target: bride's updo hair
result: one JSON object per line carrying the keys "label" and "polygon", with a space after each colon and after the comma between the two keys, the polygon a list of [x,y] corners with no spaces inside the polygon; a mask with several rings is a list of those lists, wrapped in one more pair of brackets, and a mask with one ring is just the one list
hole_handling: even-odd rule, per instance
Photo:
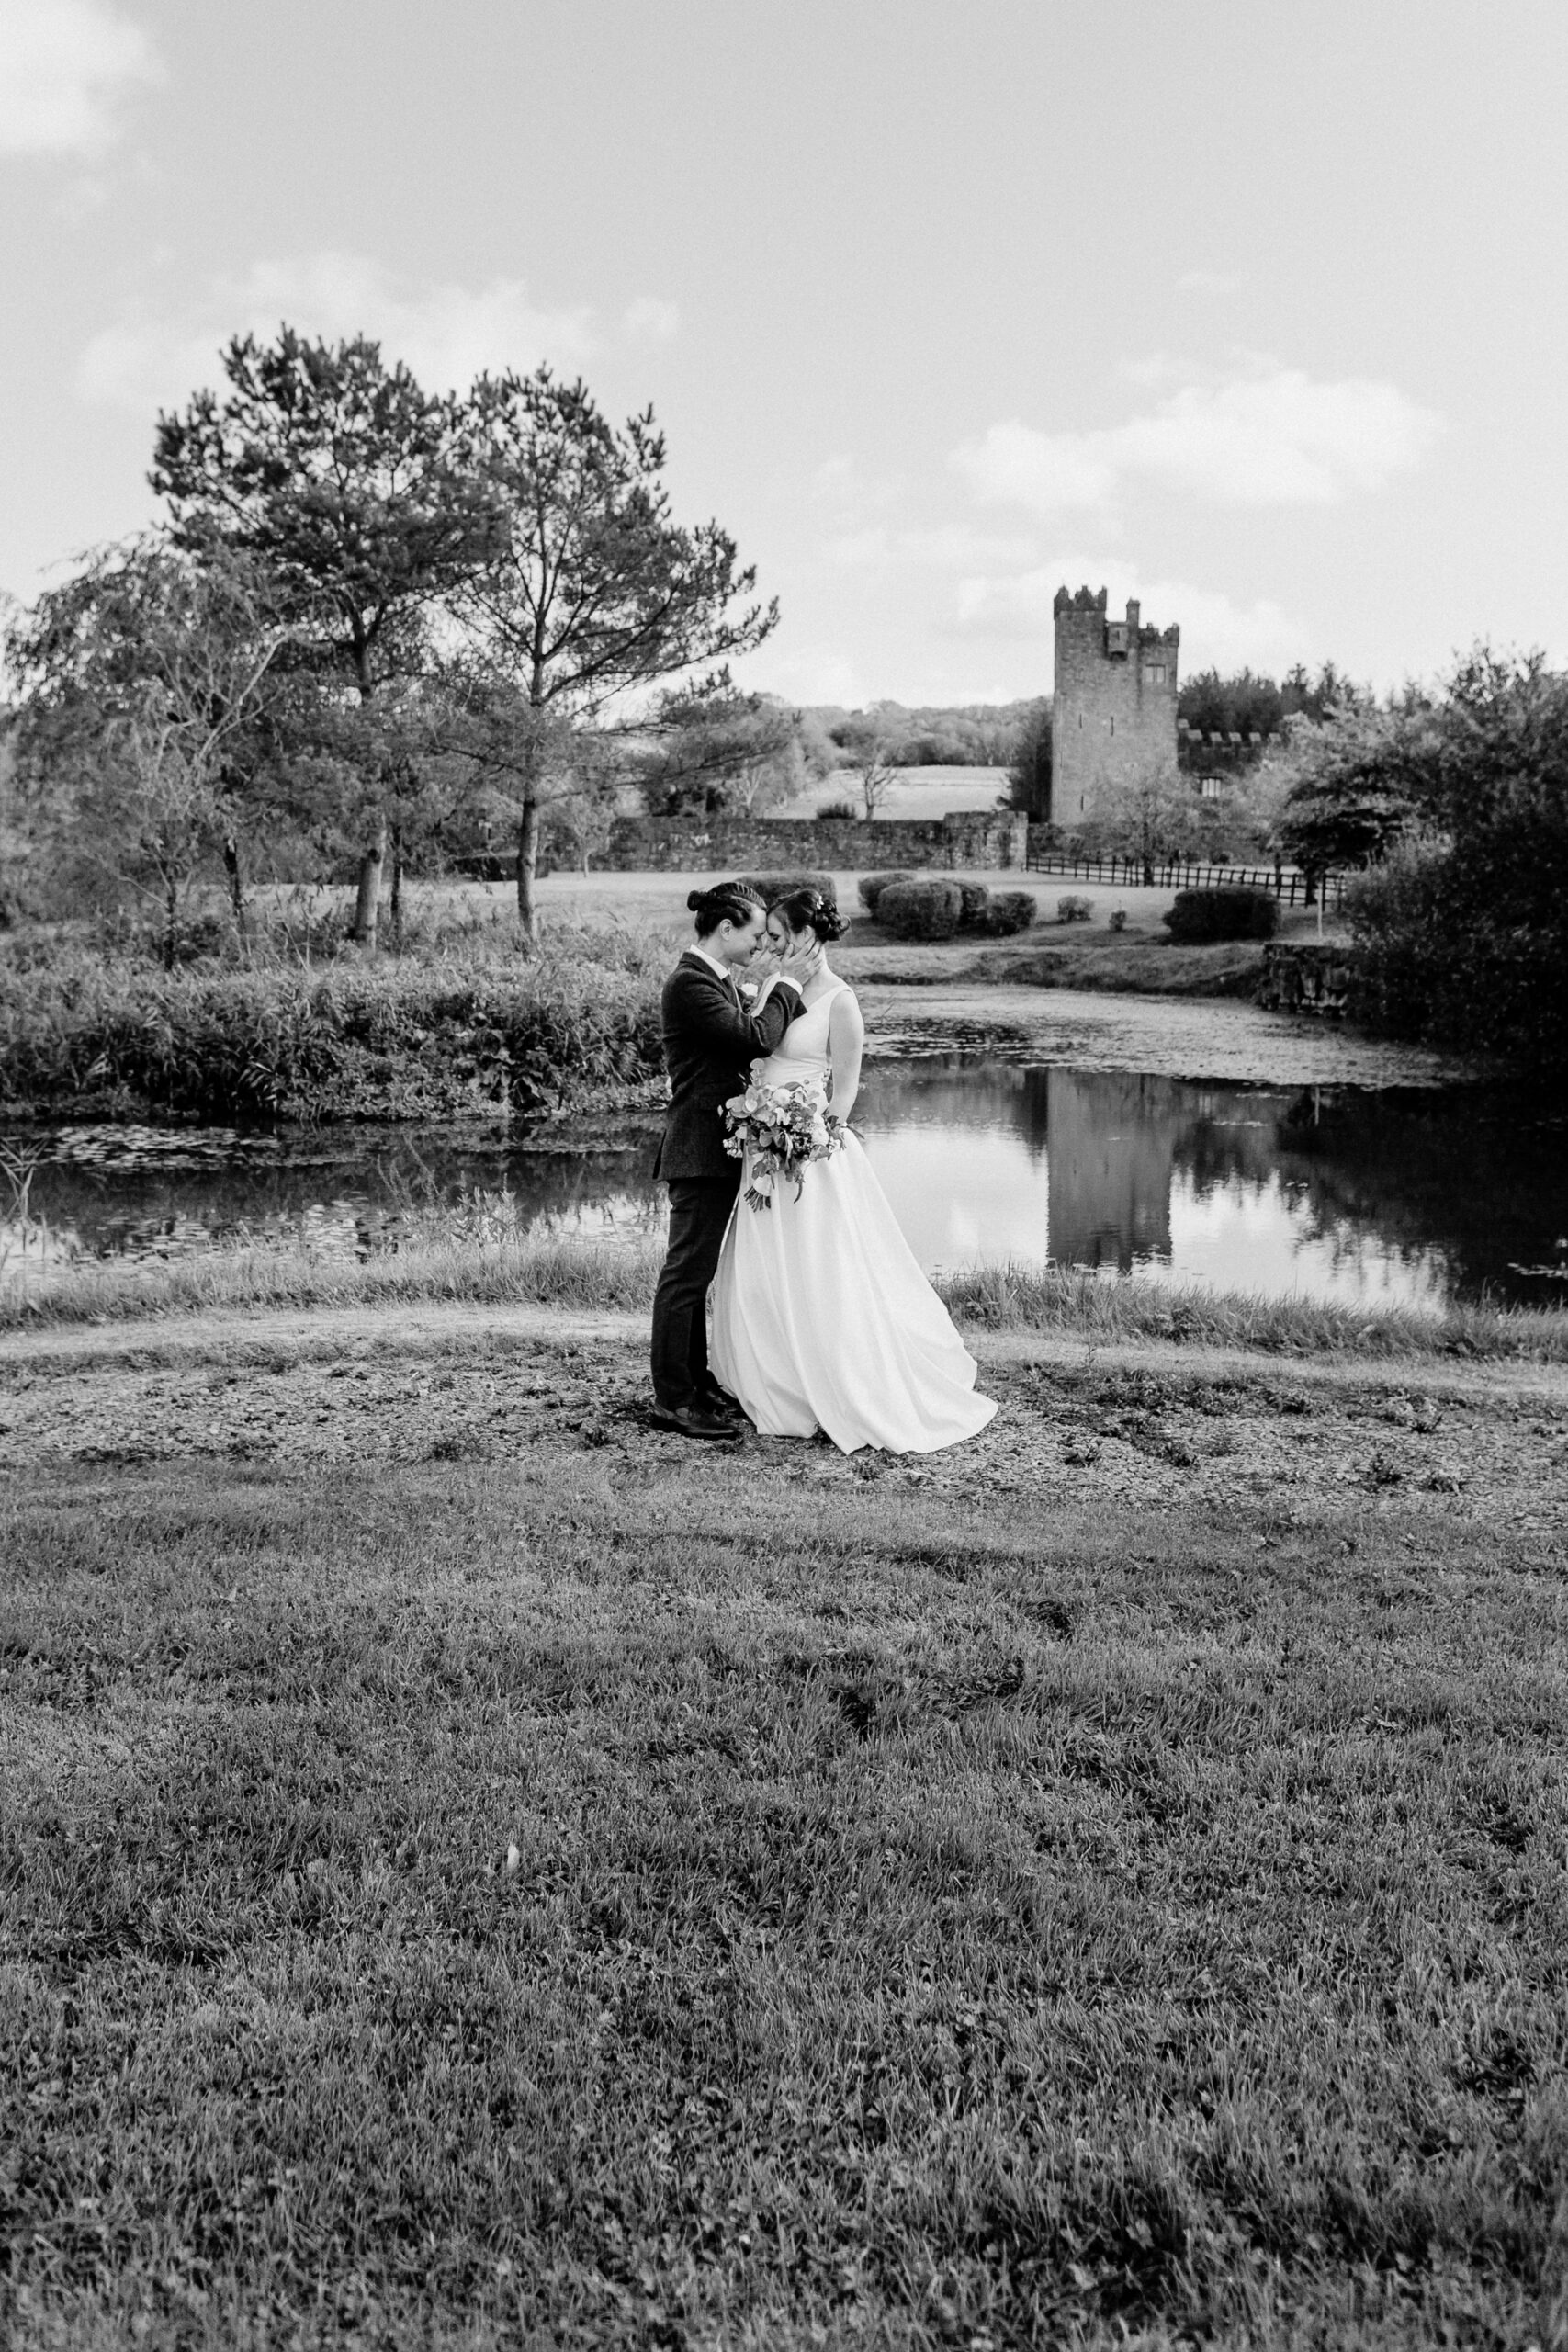
{"label": "bride's updo hair", "polygon": [[725,882],[705,890],[693,890],[688,894],[687,906],[695,917],[695,933],[700,939],[710,935],[725,919],[740,928],[764,909],[761,898],[750,885],[739,882]]}
{"label": "bride's updo hair", "polygon": [[820,943],[826,944],[843,936],[847,925],[834,904],[815,888],[803,887],[774,901],[769,912],[778,915],[793,934],[809,929]]}

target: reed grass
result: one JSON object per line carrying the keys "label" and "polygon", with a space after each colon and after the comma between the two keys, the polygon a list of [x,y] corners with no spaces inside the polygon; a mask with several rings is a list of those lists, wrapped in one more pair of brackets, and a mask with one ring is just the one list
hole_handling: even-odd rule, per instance
{"label": "reed grass", "polygon": [[[153,1268],[80,1267],[23,1295],[0,1299],[0,1329],[232,1310],[392,1306],[420,1303],[535,1304],[584,1311],[642,1313],[649,1307],[662,1250],[657,1238],[610,1243],[499,1236],[495,1228],[443,1238],[434,1229],[443,1212],[431,1214],[428,1232],[385,1256],[356,1262],[313,1256],[301,1249],[254,1246],[220,1249]],[[1037,1331],[1102,1345],[1146,1342],[1288,1354],[1399,1357],[1427,1354],[1568,1363],[1568,1311],[1490,1306],[1455,1306],[1438,1315],[1411,1308],[1361,1308],[999,1262],[938,1273],[934,1283],[959,1325],[972,1330]]]}

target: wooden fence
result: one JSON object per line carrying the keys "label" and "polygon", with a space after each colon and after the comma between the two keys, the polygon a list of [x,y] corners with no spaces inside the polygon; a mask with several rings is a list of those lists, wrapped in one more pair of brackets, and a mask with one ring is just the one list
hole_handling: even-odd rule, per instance
{"label": "wooden fence", "polygon": [[[1084,878],[1122,887],[1156,887],[1168,889],[1184,888],[1250,888],[1275,895],[1287,907],[1315,904],[1311,878],[1298,868],[1213,864],[1181,859],[1153,863],[1119,854],[1087,856],[1031,848],[1026,861],[1030,871]],[[1340,907],[1345,881],[1339,874],[1320,876],[1325,906]]]}

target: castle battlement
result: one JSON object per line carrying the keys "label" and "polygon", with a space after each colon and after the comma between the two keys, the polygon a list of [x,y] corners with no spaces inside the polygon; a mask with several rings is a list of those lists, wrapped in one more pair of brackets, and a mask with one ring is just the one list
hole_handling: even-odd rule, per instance
{"label": "castle battlement", "polygon": [[1177,762],[1177,702],[1179,627],[1144,624],[1139,600],[1128,600],[1122,618],[1109,616],[1107,590],[1069,592],[1064,585],[1053,599],[1055,650],[1052,820],[1068,830],[1091,823],[1111,793],[1175,772]]}

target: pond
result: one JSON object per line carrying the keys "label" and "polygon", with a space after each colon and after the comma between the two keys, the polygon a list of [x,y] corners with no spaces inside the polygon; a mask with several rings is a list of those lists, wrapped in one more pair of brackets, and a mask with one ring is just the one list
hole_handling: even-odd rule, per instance
{"label": "pond", "polygon": [[[953,1053],[869,1066],[856,1124],[911,1245],[928,1269],[1011,1259],[1366,1306],[1471,1300],[1568,1305],[1568,1117],[1479,1090],[1284,1088],[1028,1064]],[[360,1258],[392,1249],[447,1216],[504,1223],[536,1235],[634,1240],[658,1234],[663,1196],[651,1181],[652,1132],[636,1131],[622,1148],[563,1152],[399,1130],[238,1136],[221,1131],[73,1128],[30,1142],[48,1155],[32,1175],[29,1249],[30,1281],[82,1261],[164,1261],[242,1239],[307,1245],[314,1254]],[[0,1227],[0,1280],[15,1286],[21,1264],[17,1224]]]}

